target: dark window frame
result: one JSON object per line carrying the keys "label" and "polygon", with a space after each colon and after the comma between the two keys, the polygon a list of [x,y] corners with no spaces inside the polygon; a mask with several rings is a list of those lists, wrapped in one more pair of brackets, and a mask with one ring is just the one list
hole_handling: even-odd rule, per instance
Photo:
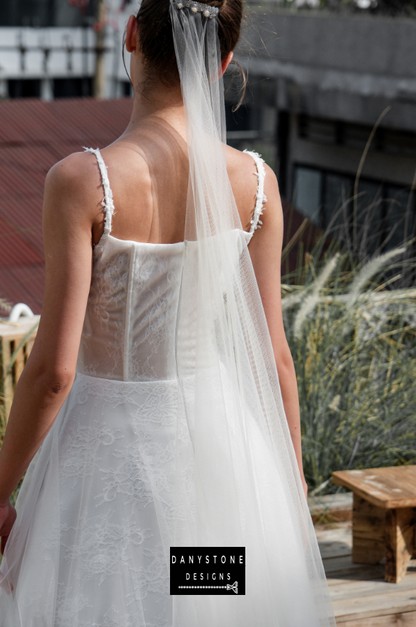
{"label": "dark window frame", "polygon": [[[326,221],[326,217],[328,178],[330,176],[336,176],[348,180],[350,185],[352,200],[356,178],[354,175],[330,168],[324,168],[299,161],[295,161],[292,165],[292,174],[291,178],[292,182],[292,201],[296,210],[296,199],[294,199],[296,182],[296,172],[298,168],[301,168],[321,173],[319,212],[319,218],[317,226],[323,230],[329,227],[330,221]],[[379,234],[379,244],[383,243],[382,250],[385,251],[390,249],[389,242],[386,243],[389,233],[389,218],[393,217],[389,213],[389,209],[393,200],[392,195],[387,192],[392,189],[396,190],[396,194],[403,192],[412,193],[412,187],[409,185],[399,185],[391,181],[378,179],[366,176],[360,178],[360,182],[365,184],[376,185],[380,190],[381,216],[381,226]],[[408,239],[416,237],[416,189],[413,189],[412,207],[413,225],[406,237]],[[350,200],[348,208],[348,218],[352,223],[353,204]],[[333,211],[329,211],[328,214],[333,215]],[[404,219],[406,212],[402,214]]]}

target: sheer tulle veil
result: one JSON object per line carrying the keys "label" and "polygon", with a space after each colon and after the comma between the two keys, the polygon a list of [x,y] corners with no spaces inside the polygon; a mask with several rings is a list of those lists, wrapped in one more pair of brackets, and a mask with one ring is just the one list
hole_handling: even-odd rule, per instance
{"label": "sheer tulle veil", "polygon": [[[271,341],[253,268],[227,171],[224,91],[218,33],[217,8],[191,1],[171,0],[170,7],[174,43],[185,109],[189,162],[190,166],[185,235],[187,250],[183,270],[176,341],[177,372],[180,382],[187,424],[178,426],[175,445],[177,509],[174,513],[174,546],[246,546],[247,576],[246,597],[178,596],[174,598],[174,625],[253,626],[298,625],[295,606],[301,603],[304,611],[309,607],[309,625],[335,625],[321,558],[303,489],[285,415]],[[281,623],[278,619],[279,594],[293,598],[293,614]],[[195,359],[191,364],[186,346],[189,341],[195,342]],[[287,564],[291,553],[295,571],[291,572]],[[287,552],[287,560],[281,553],[282,542]],[[278,521],[279,511],[287,520]],[[191,436],[183,439],[183,430]]]}
{"label": "sheer tulle veil", "polygon": [[[7,627],[39,626],[132,625],[179,627],[336,627],[325,575],[286,420],[272,344],[251,259],[227,172],[224,92],[218,31],[218,8],[187,0],[169,0],[173,37],[185,110],[189,171],[184,244],[174,281],[179,291],[178,304],[175,296],[171,329],[175,328],[173,377],[153,381],[81,376],[60,415],[60,423],[49,432],[23,484],[18,529],[9,538],[0,572],[0,625]],[[246,594],[207,595],[175,594],[171,603],[164,586],[167,581],[170,547],[246,547]],[[136,497],[104,500],[100,495],[100,510],[95,510],[93,491],[99,487],[110,463],[105,456],[100,467],[89,464],[92,446],[105,419],[116,434],[123,428],[126,434],[124,447],[113,437],[117,461],[128,452],[141,472],[124,478],[122,484],[140,484],[147,468],[146,490],[157,495],[152,506]],[[75,464],[63,475],[60,443],[72,440],[59,431],[67,429],[67,420],[93,422],[91,441],[86,437],[85,455],[62,456]],[[163,391],[145,395],[151,405],[151,425],[162,423],[158,402],[163,406],[166,420],[161,427],[167,443],[159,447],[154,433],[138,456],[134,454],[143,444],[141,427],[135,437],[132,425],[143,419],[142,400],[146,387]],[[116,512],[116,532],[105,535],[99,554],[92,554],[96,569],[90,578],[84,546],[96,547],[96,533],[90,523],[100,514],[101,530],[108,517]],[[144,521],[149,510],[156,512],[151,524],[143,523],[151,537],[157,536],[156,567],[147,569],[146,552],[140,553],[138,510]],[[96,574],[106,576],[112,556],[115,574],[102,585]],[[140,618],[144,606],[151,607],[150,618]],[[70,507],[64,505],[67,494],[75,495]],[[75,477],[77,488],[73,493],[67,482]],[[124,515],[131,525],[126,533]]]}

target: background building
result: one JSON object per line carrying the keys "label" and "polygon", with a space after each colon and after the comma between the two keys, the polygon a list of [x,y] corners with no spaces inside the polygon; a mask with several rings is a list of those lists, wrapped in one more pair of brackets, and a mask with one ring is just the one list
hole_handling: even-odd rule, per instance
{"label": "background building", "polygon": [[[129,13],[129,1],[122,0],[18,0],[2,0],[0,4],[0,97],[5,98],[33,97],[48,100],[63,97],[82,97],[95,95],[108,98],[129,95],[131,88],[121,59],[122,39],[125,26]],[[94,84],[94,79],[98,76],[99,81]]]}
{"label": "background building", "polygon": [[230,141],[239,147],[248,145],[257,146],[277,171],[282,194],[319,227],[327,228],[337,209],[339,214],[353,212],[353,203],[348,201],[354,194],[354,186],[367,143],[378,120],[379,126],[374,135],[362,168],[357,200],[361,220],[368,220],[367,230],[373,232],[371,246],[374,250],[380,241],[390,238],[385,247],[394,246],[413,233],[415,206],[413,191],[416,179],[416,19],[363,14],[348,15],[321,11],[291,11],[252,3],[253,7],[237,57],[249,75],[249,85],[244,107],[232,115],[231,108],[238,96],[232,89],[228,92]]}
{"label": "background building", "polygon": [[[49,169],[57,162],[72,153],[82,151],[84,146],[101,148],[113,142],[125,129],[131,116],[131,98],[125,98],[100,100],[91,98],[82,99],[76,98],[45,102],[34,99],[12,99],[0,103],[0,178],[1,182],[0,207],[0,317],[8,312],[1,305],[1,298],[13,305],[19,302],[25,302],[35,314],[41,313],[44,287],[44,257],[42,233],[42,206],[45,177]],[[101,180],[97,170],[97,181]]]}
{"label": "background building", "polygon": [[[299,251],[309,250],[318,230],[339,225],[365,233],[365,254],[394,246],[415,235],[416,123],[416,19],[314,10],[286,10],[272,0],[262,4],[252,2],[236,57],[248,74],[248,86],[243,106],[233,112],[240,98],[238,71],[226,73],[228,140],[235,147],[257,149],[277,172],[284,203],[286,255],[283,268],[286,273],[296,266]],[[134,2],[126,0],[2,0],[0,4],[0,175],[3,191],[0,212],[0,294],[12,303],[25,300],[39,313],[43,295],[43,257],[40,225],[44,176],[55,162],[86,144],[102,147],[117,138],[129,120],[131,86],[123,66],[121,54],[123,31]],[[302,247],[297,248],[296,239],[306,217],[313,223],[303,233]]]}

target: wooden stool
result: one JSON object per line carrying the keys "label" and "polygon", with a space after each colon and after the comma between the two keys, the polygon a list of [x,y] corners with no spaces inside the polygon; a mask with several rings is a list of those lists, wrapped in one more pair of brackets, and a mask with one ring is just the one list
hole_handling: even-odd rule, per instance
{"label": "wooden stool", "polygon": [[377,564],[385,555],[385,581],[397,583],[405,576],[409,560],[416,555],[416,465],[371,469],[333,472],[332,481],[353,491],[353,543],[352,562],[357,563]]}

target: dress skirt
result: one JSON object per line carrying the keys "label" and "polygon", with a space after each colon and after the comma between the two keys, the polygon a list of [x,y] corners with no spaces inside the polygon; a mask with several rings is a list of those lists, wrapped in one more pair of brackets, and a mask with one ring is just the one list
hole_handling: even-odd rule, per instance
{"label": "dress skirt", "polygon": [[[8,542],[0,573],[0,627],[316,627],[327,624],[322,611],[326,601],[320,597],[322,581],[311,573],[308,544],[317,542],[313,534],[299,542],[299,536],[281,473],[254,420],[249,421],[245,436],[250,443],[251,459],[244,457],[238,429],[233,447],[234,476],[238,478],[238,505],[246,552],[246,595],[170,595],[170,550],[174,540],[173,522],[177,516],[177,494],[175,490],[175,438],[179,429],[185,450],[189,450],[189,470],[183,477],[185,494],[191,495],[195,485],[192,467],[193,437],[180,410],[180,392],[177,380],[127,381],[109,380],[78,373],[72,388],[54,424],[28,469],[17,502],[18,518]],[[221,440],[214,449],[206,452],[212,456],[213,475],[221,462]]]}

